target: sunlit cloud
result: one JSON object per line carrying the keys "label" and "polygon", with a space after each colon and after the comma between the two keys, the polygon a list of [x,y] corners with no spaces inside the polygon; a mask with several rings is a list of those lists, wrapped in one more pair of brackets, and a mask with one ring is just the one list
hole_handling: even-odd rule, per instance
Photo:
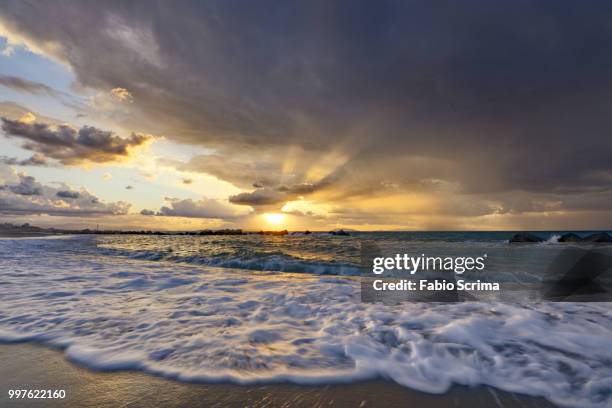
{"label": "sunlit cloud", "polygon": [[319,203],[307,200],[297,200],[295,201],[290,201],[283,205],[281,212],[295,215],[304,216],[324,218],[329,216],[332,209],[332,205],[324,203]]}
{"label": "sunlit cloud", "polygon": [[89,98],[89,106],[83,106],[81,112],[89,116],[98,117],[108,117],[112,118],[114,114],[129,114],[132,110],[130,105],[134,103],[134,97],[127,89],[118,87],[107,91],[99,91]]}
{"label": "sunlit cloud", "polygon": [[123,102],[131,103],[135,100],[134,99],[132,95],[127,89],[117,87],[119,88],[112,88],[111,93],[118,101]]}
{"label": "sunlit cloud", "polygon": [[[39,113],[12,102],[0,102],[7,148],[0,162],[38,172],[45,165],[112,166],[118,191],[109,191],[114,183],[101,183],[99,172],[91,183],[105,184],[105,193],[137,198],[148,193],[147,222],[159,222],[158,213],[167,217],[213,219],[217,222],[267,222],[262,214],[285,214],[284,225],[345,225],[357,228],[506,228],[537,225],[595,225],[612,223],[612,146],[609,142],[612,120],[606,109],[612,56],[602,50],[610,40],[608,14],[570,4],[558,5],[553,16],[543,9],[512,6],[502,14],[494,5],[481,8],[478,14],[468,6],[444,16],[447,25],[439,26],[439,13],[426,6],[396,3],[392,12],[384,5],[331,9],[324,19],[316,3],[282,5],[284,12],[264,11],[255,3],[239,8],[224,4],[173,7],[125,6],[106,2],[94,7],[82,4],[11,2],[0,11],[0,36],[8,38],[5,53],[19,58],[18,46],[66,65],[73,75],[70,90],[88,102],[71,110],[79,125],[50,120],[52,109]],[[67,88],[6,74],[0,77],[0,85],[29,98],[59,98]],[[566,23],[575,17],[590,22],[589,27]],[[154,143],[151,135],[164,135],[164,146]],[[138,195],[123,188],[129,182],[137,186]],[[364,27],[363,15],[377,15]],[[177,197],[162,206],[164,194]]]}
{"label": "sunlit cloud", "polygon": [[286,217],[284,214],[280,213],[264,213],[263,216],[266,222],[271,225],[275,227],[277,227],[282,226],[284,222]]}
{"label": "sunlit cloud", "polygon": [[87,163],[106,163],[124,160],[130,156],[136,148],[144,147],[154,139],[151,135],[132,133],[128,138],[122,138],[112,132],[103,130],[90,126],[84,126],[79,129],[66,124],[55,126],[51,126],[45,123],[35,122],[36,118],[32,115],[18,120],[13,120],[2,118],[2,129],[7,136],[20,139],[24,141],[22,145],[24,149],[34,151],[48,158],[54,159],[65,165],[71,165]]}

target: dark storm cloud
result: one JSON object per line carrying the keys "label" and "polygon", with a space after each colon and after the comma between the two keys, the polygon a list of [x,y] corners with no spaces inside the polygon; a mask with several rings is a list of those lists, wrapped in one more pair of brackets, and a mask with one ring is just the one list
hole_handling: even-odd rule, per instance
{"label": "dark storm cloud", "polygon": [[10,137],[25,139],[23,148],[37,152],[47,157],[55,159],[64,164],[73,164],[85,161],[98,162],[98,163],[109,162],[129,156],[131,149],[142,145],[151,139],[151,136],[133,133],[127,138],[122,138],[109,131],[105,131],[91,126],[85,126],[79,129],[66,125],[51,126],[44,123],[30,123],[18,120],[13,120],[2,118],[2,130]]}
{"label": "dark storm cloud", "polygon": [[80,193],[78,192],[67,190],[61,190],[56,193],[56,196],[60,198],[75,199],[80,197]]}
{"label": "dark storm cloud", "polygon": [[62,93],[46,85],[41,83],[28,80],[23,78],[12,76],[0,75],[0,85],[10,88],[17,91],[25,92],[35,94],[46,94],[50,96],[58,97],[63,95]]}
{"label": "dark storm cloud", "polygon": [[[240,4],[224,1],[194,2],[78,2],[32,2],[6,1],[0,18],[9,31],[19,33],[72,67],[80,83],[100,89],[124,88],[134,96],[134,113],[124,119],[135,128],[167,135],[180,141],[219,148],[226,153],[202,157],[189,165],[245,188],[255,183],[268,188],[232,198],[239,203],[273,202],[282,196],[279,186],[315,182],[298,173],[289,184],[283,179],[282,158],[265,156],[266,150],[296,145],[312,156],[337,148],[344,149],[352,156],[342,176],[353,177],[360,191],[373,191],[385,183],[401,186],[425,185],[413,175],[420,172],[420,163],[446,163],[442,169],[426,164],[433,171],[427,178],[441,178],[468,194],[497,194],[513,190],[557,194],[612,190],[612,117],[609,113],[609,96],[612,89],[612,3],[602,2],[408,2],[394,1],[372,2],[249,2]],[[250,159],[233,161],[230,153],[240,155],[251,154]],[[421,161],[400,162],[403,157],[420,157]],[[334,182],[350,188],[345,180],[338,177]]]}

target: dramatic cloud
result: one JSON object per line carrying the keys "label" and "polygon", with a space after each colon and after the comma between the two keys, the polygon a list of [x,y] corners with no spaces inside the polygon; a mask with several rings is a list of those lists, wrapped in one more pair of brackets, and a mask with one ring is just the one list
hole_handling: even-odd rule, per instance
{"label": "dramatic cloud", "polygon": [[0,215],[33,215],[78,216],[125,215],[131,206],[124,202],[105,203],[85,190],[76,191],[72,190],[66,185],[60,183],[58,187],[53,187],[41,184],[34,177],[15,172],[9,167],[0,165]]}
{"label": "dramatic cloud", "polygon": [[[220,200],[204,198],[200,200],[167,198],[169,206],[163,206],[155,215],[162,216],[184,217],[193,218],[207,218],[230,219],[247,215],[251,212],[243,207],[229,204]],[[152,215],[150,211],[144,210],[147,212],[140,212],[144,215]]]}
{"label": "dramatic cloud", "polygon": [[239,187],[248,188],[257,180],[262,184],[275,184],[280,182],[279,172],[282,164],[277,161],[282,160],[282,156],[268,152],[258,152],[256,160],[253,155],[246,152],[243,155],[239,150],[233,153],[228,151],[221,154],[197,155],[187,162],[180,162],[167,159],[160,159],[160,164],[168,165],[183,171],[199,172],[208,174],[229,182]]}
{"label": "dramatic cloud", "polygon": [[[550,206],[514,205],[512,196],[527,202],[558,202],[555,211],[591,211],[590,218],[599,219],[593,208],[611,208],[605,197],[612,191],[612,118],[607,108],[612,85],[612,4],[575,2],[537,3],[522,2],[422,3],[388,1],[339,3],[324,1],[262,3],[250,2],[237,7],[230,2],[132,2],[129,8],[120,3],[53,2],[39,3],[13,1],[2,6],[0,22],[8,36],[27,39],[29,47],[70,65],[80,85],[113,94],[117,101],[130,107],[130,114],[114,117],[126,127],[205,147],[212,152],[175,165],[178,170],[208,173],[248,191],[231,197],[233,203],[259,206],[276,205],[301,197],[350,205],[356,221],[393,212],[399,197],[417,195],[443,212],[497,214],[511,208],[547,212]],[[365,209],[362,197],[388,197],[387,204]],[[77,155],[71,146],[63,159],[64,150],[54,158],[68,162]],[[51,148],[37,139],[32,150],[46,154],[41,147]]]}
{"label": "dramatic cloud", "polygon": [[105,131],[89,126],[85,126],[79,129],[66,125],[51,126],[45,123],[32,122],[21,120],[13,120],[2,118],[2,129],[8,136],[25,139],[23,148],[37,152],[47,157],[55,159],[66,165],[88,162],[102,163],[116,161],[129,156],[132,149],[143,145],[152,139],[152,136],[133,133],[127,138],[122,138],[109,131]]}
{"label": "dramatic cloud", "polygon": [[268,206],[282,203],[293,200],[301,196],[311,194],[323,188],[327,185],[327,180],[323,179],[322,181],[316,184],[306,183],[302,183],[289,186],[285,185],[281,185],[274,189],[265,187],[261,187],[251,192],[247,192],[234,195],[229,198],[230,202],[236,204],[254,206]]}

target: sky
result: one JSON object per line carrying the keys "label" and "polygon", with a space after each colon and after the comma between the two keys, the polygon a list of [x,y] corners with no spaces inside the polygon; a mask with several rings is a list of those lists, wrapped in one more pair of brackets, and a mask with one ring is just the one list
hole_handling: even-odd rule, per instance
{"label": "sky", "polygon": [[612,6],[609,2],[535,1],[496,2],[324,1],[104,1],[0,1],[0,221],[70,228],[169,229],[173,230],[215,228],[317,230],[348,228],[363,230],[583,230],[612,229]]}

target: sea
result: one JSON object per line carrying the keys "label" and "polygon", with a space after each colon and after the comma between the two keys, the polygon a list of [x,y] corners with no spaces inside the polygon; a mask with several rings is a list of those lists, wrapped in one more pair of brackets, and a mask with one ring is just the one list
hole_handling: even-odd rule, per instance
{"label": "sea", "polygon": [[512,232],[351,232],[349,237],[324,233],[273,235],[195,236],[171,235],[82,235],[0,239],[0,342],[34,342],[62,349],[69,360],[97,370],[137,370],[186,382],[231,382],[243,384],[288,382],[302,384],[348,383],[382,378],[422,392],[443,394],[455,385],[490,386],[506,391],[541,396],[561,406],[612,407],[612,303],[524,301],[406,302],[395,305],[361,302],[360,269],[362,243],[365,239],[382,247],[393,246],[415,254],[455,253],[475,254],[511,250],[506,262],[516,266],[515,259],[528,259],[528,266],[550,262],[550,254],[562,244],[557,242],[560,232],[538,232],[546,240],[542,243],[512,246],[508,242]]}

